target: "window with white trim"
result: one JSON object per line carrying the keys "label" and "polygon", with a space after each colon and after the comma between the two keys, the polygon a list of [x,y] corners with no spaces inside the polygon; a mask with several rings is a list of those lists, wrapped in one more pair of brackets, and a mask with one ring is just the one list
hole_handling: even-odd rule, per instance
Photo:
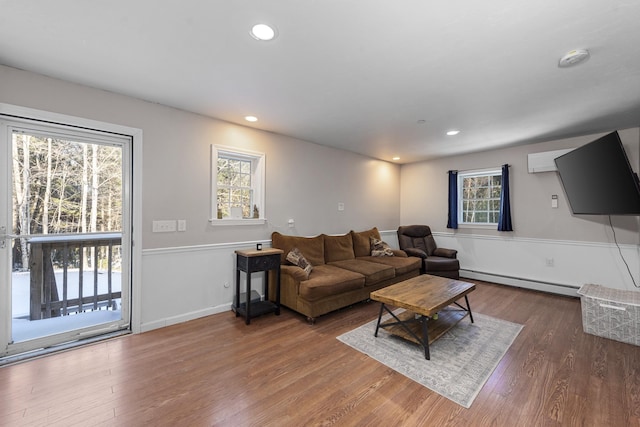
{"label": "window with white trim", "polygon": [[458,172],[458,223],[472,225],[496,225],[498,221],[500,209],[500,200],[502,175],[500,169],[463,172]]}
{"label": "window with white trim", "polygon": [[264,208],[265,182],[264,170],[265,154],[216,145],[211,145],[211,184],[212,188],[211,203],[211,222],[216,225],[230,225],[257,224],[265,222]]}

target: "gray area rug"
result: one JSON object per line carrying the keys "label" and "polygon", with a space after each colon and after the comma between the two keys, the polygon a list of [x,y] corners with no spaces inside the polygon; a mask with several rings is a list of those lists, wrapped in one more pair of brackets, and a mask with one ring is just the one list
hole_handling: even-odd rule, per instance
{"label": "gray area rug", "polygon": [[[337,337],[342,342],[382,363],[398,372],[464,407],[469,408],[487,380],[524,326],[477,313],[473,313],[475,323],[471,323],[469,317],[465,318],[447,333],[430,345],[430,360],[425,360],[423,347],[391,335],[380,327],[377,339],[374,335],[377,319]],[[397,310],[396,314],[404,310]]]}

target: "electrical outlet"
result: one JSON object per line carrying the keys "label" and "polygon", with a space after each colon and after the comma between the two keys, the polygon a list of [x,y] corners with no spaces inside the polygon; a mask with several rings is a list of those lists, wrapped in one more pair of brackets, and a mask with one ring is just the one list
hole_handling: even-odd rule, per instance
{"label": "electrical outlet", "polygon": [[161,220],[157,221],[153,221],[152,226],[152,230],[154,233],[161,232],[175,232],[176,230],[176,221],[174,220]]}
{"label": "electrical outlet", "polygon": [[552,258],[546,258],[546,266],[551,267],[555,266],[554,265],[554,259]]}

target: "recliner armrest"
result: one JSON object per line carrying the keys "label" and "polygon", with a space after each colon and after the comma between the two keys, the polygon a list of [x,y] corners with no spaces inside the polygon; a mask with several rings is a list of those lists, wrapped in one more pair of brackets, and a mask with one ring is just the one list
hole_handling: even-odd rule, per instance
{"label": "recliner armrest", "polygon": [[427,256],[426,252],[420,249],[416,248],[404,248],[406,249],[402,249],[406,252],[407,255],[422,258],[426,258]]}
{"label": "recliner armrest", "polygon": [[457,250],[442,248],[439,247],[434,250],[433,255],[442,257],[455,259],[457,255]]}

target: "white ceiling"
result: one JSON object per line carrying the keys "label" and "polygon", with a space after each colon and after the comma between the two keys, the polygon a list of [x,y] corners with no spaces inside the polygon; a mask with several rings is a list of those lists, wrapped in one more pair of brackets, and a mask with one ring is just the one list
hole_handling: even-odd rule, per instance
{"label": "white ceiling", "polygon": [[[245,125],[386,160],[399,155],[402,163],[505,146],[640,126],[640,0],[493,0],[487,3],[471,0],[134,0],[0,0],[0,63]],[[584,47],[591,52],[590,60],[570,68],[558,68],[558,59],[570,50]],[[249,30],[254,23],[267,23],[277,27],[278,37],[270,42],[259,42],[250,37]],[[242,117],[255,114],[260,120],[250,125]],[[455,128],[462,132],[454,137],[446,137],[445,131]]]}

